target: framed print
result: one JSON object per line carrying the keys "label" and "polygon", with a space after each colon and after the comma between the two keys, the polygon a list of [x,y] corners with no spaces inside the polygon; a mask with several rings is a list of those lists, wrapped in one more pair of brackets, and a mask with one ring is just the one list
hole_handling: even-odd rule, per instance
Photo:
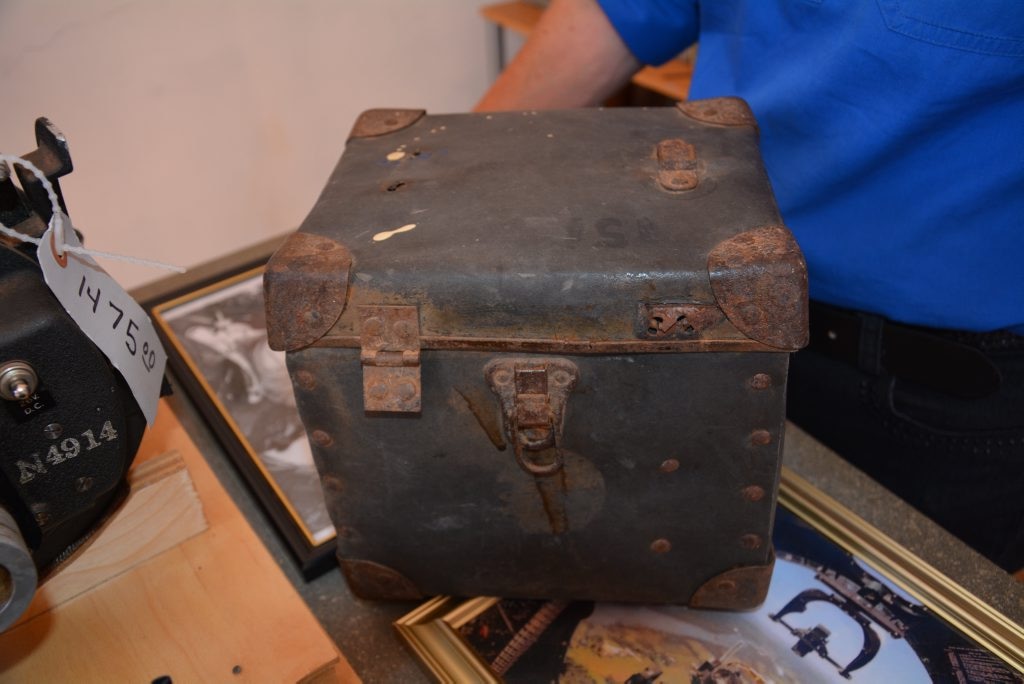
{"label": "framed print", "polygon": [[683,683],[694,684],[788,682],[891,682],[1024,683],[1024,630],[959,587],[791,471],[784,469],[773,541],[777,558],[768,598],[758,610],[736,613],[690,609],[685,607],[553,601],[436,597],[396,622],[396,628],[427,669],[442,682],[549,682],[617,684]]}
{"label": "framed print", "polygon": [[333,556],[335,532],[328,515],[313,458],[295,403],[283,353],[270,350],[267,341],[262,284],[262,266],[221,280],[152,307],[152,317],[167,346],[169,358],[177,378],[209,422],[229,454],[270,515],[296,557],[306,580],[334,566]]}

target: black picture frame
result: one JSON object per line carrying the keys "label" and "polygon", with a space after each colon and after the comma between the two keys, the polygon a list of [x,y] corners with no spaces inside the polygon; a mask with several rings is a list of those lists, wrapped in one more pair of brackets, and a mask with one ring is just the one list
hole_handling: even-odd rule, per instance
{"label": "black picture frame", "polygon": [[270,517],[294,557],[303,578],[308,581],[337,566],[334,559],[336,535],[330,520],[306,436],[294,402],[282,352],[272,352],[267,344],[262,292],[262,272],[270,251],[246,261],[227,265],[223,271],[206,272],[200,280],[173,282],[155,295],[148,295],[144,303],[167,350],[170,368],[177,383],[204,417],[225,450]]}

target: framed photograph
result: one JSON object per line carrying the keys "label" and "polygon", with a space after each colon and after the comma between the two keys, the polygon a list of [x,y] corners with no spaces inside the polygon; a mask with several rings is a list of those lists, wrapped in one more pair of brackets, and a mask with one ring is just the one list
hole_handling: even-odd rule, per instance
{"label": "framed photograph", "polygon": [[330,520],[308,442],[296,407],[283,353],[270,350],[267,341],[261,266],[226,278],[156,305],[150,310],[154,321],[165,342],[173,371],[188,395],[193,399],[265,507],[294,554],[307,580],[334,566],[335,531]]}
{"label": "framed photograph", "polygon": [[616,684],[684,683],[695,684],[789,682],[947,682],[965,684],[1024,683],[1024,629],[971,595],[792,472],[784,469],[774,536],[776,564],[768,597],[759,610],[737,613],[694,610],[683,607],[553,601],[436,597],[394,623],[400,634],[429,671],[441,682],[550,682]]}

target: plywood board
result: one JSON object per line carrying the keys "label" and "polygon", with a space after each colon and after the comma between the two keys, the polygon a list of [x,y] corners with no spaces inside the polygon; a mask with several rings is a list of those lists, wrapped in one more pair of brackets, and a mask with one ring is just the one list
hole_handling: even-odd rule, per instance
{"label": "plywood board", "polygon": [[114,681],[148,682],[165,675],[175,682],[200,681],[260,682],[331,681],[351,682],[359,680],[220,485],[166,403],[162,403],[156,425],[148,431],[140,451],[140,461],[173,451],[180,453],[206,516],[207,529],[85,592],[27,620],[0,636],[0,682],[55,681],[107,682]]}
{"label": "plywood board", "polygon": [[125,572],[207,529],[201,504],[183,460],[178,452],[172,451],[140,464],[130,472],[131,492],[123,505],[82,551],[41,587],[18,624],[22,623]]}

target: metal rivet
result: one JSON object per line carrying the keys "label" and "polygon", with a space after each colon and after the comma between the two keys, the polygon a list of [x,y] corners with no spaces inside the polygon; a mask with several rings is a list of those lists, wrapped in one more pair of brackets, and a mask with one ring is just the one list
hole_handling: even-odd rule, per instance
{"label": "metal rivet", "polygon": [[772,440],[771,432],[763,429],[759,429],[751,433],[750,440],[752,444],[761,446],[770,444]]}
{"label": "metal rivet", "polygon": [[571,381],[571,377],[569,373],[563,370],[556,370],[552,375],[552,381],[556,384],[562,386],[568,385]]}
{"label": "metal rivet", "polygon": [[340,493],[343,489],[343,485],[341,479],[333,475],[325,475],[321,478],[323,488],[334,493]]}
{"label": "metal rivet", "polygon": [[671,543],[666,539],[660,538],[653,541],[650,546],[652,551],[659,554],[664,554],[671,550]]}
{"label": "metal rivet", "polygon": [[303,390],[314,390],[317,386],[317,381],[315,375],[309,371],[301,370],[295,373],[296,382]]}
{"label": "metal rivet", "polygon": [[393,332],[399,340],[405,342],[415,339],[416,333],[416,328],[410,321],[400,320],[393,325]]}
{"label": "metal rivet", "polygon": [[762,373],[758,373],[751,378],[750,385],[754,390],[764,390],[772,386],[772,380],[769,375]]}
{"label": "metal rivet", "polygon": [[57,423],[52,423],[47,425],[43,429],[44,434],[49,438],[54,440],[59,438],[63,431],[63,426]]}
{"label": "metal rivet", "polygon": [[679,468],[680,464],[677,459],[672,458],[666,460],[662,462],[659,468],[661,472],[666,473],[670,473],[675,471]]}
{"label": "metal rivet", "polygon": [[741,491],[743,498],[754,503],[761,500],[765,497],[765,489],[756,485],[751,485],[743,488]]}
{"label": "metal rivet", "polygon": [[374,336],[378,336],[382,334],[384,329],[384,323],[382,319],[375,317],[369,317],[362,322],[361,333],[367,335]]}
{"label": "metal rivet", "polygon": [[402,382],[397,386],[396,392],[399,398],[404,401],[411,399],[417,395],[416,388],[411,382]]}
{"label": "metal rivet", "polygon": [[312,441],[319,446],[323,447],[327,447],[333,444],[333,438],[327,433],[321,430],[314,430],[311,434]]}
{"label": "metal rivet", "polygon": [[716,590],[723,592],[732,592],[736,590],[738,585],[734,580],[724,579],[725,580],[720,580],[715,583]]}
{"label": "metal rivet", "polygon": [[377,383],[372,385],[367,389],[370,396],[376,399],[381,399],[387,396],[388,392],[388,388],[386,384],[381,383]]}
{"label": "metal rivet", "polygon": [[505,370],[499,370],[493,374],[492,379],[495,384],[500,385],[506,385],[511,383],[512,379],[512,375],[509,371]]}
{"label": "metal rivet", "polygon": [[755,534],[746,534],[740,537],[739,542],[743,548],[751,550],[759,549],[762,545],[762,540],[760,536]]}
{"label": "metal rivet", "polygon": [[41,527],[47,525],[51,519],[51,516],[49,512],[49,505],[45,503],[35,503],[30,506],[30,509],[37,523]]}

